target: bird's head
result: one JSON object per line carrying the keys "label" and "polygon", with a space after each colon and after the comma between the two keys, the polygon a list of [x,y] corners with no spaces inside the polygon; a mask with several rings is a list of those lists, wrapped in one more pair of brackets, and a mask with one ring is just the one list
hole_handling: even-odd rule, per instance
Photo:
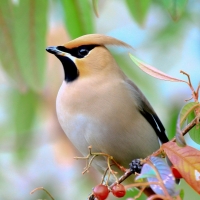
{"label": "bird's head", "polygon": [[98,74],[99,72],[104,70],[108,68],[112,68],[115,62],[112,56],[108,50],[104,45],[109,45],[122,46],[128,48],[133,48],[125,43],[121,41],[111,37],[99,34],[88,34],[75,39],[62,46],[47,47],[46,50],[50,53],[54,54],[61,62],[63,66],[65,74],[65,80],[70,83],[78,78],[85,77],[95,74],[93,73]]}

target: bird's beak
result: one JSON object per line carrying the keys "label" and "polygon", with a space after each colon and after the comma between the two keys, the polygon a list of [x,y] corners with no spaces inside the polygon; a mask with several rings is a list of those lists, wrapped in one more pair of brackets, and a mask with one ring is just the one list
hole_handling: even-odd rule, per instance
{"label": "bird's beak", "polygon": [[67,54],[65,52],[61,51],[56,47],[58,46],[49,46],[51,47],[47,47],[46,50],[46,51],[55,55],[56,56],[60,55],[58,56],[64,56]]}
{"label": "bird's beak", "polygon": [[55,55],[60,55],[64,52],[62,52],[59,50],[58,50],[56,46],[49,46],[51,47],[47,47],[46,50],[46,51]]}
{"label": "bird's beak", "polygon": [[53,54],[60,59],[62,57],[67,57],[71,59],[72,61],[73,59],[73,58],[70,54],[59,49],[59,47],[62,47],[60,46],[49,46],[51,47],[47,47],[46,50],[48,52],[52,54]]}

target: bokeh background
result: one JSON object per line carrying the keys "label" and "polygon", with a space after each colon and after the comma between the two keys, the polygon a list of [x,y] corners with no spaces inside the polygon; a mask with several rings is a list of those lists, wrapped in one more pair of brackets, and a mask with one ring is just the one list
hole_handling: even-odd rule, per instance
{"label": "bokeh background", "polygon": [[[38,191],[30,196],[30,191],[37,187],[42,186],[48,190],[56,200],[86,199],[92,188],[100,182],[100,175],[92,169],[87,174],[83,175],[81,173],[85,165],[84,161],[73,160],[73,156],[80,156],[79,152],[72,146],[58,124],[55,108],[56,96],[63,78],[63,71],[59,60],[45,51],[45,46],[61,45],[81,35],[89,33],[100,33],[112,36],[131,44],[135,50],[132,54],[149,64],[172,76],[186,80],[185,76],[178,72],[182,70],[190,74],[195,89],[198,85],[200,77],[200,0],[108,0],[93,1],[89,0],[0,0],[0,200],[23,200],[50,199],[44,191]],[[150,77],[135,66],[130,59],[126,51],[112,48],[113,55],[123,70],[141,89],[148,98],[158,114],[166,128],[170,138],[174,137],[177,116],[186,99],[190,98],[191,92],[186,84],[166,82]],[[186,199],[198,199],[199,197],[183,180],[178,187],[184,189]],[[188,144],[199,147],[187,137]],[[99,17],[95,16],[95,4],[98,11]],[[133,191],[129,191],[128,196],[133,196]]]}

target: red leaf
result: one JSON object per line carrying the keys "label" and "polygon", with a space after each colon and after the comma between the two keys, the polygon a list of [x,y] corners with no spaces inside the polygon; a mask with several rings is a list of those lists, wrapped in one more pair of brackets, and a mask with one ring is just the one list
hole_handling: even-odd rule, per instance
{"label": "red leaf", "polygon": [[187,83],[186,81],[172,77],[167,74],[166,74],[161,71],[160,71],[157,69],[145,63],[144,63],[135,57],[131,54],[129,52],[129,55],[133,62],[142,70],[146,73],[156,78],[167,81],[176,82],[183,82]]}
{"label": "red leaf", "polygon": [[170,160],[180,173],[182,176],[186,181],[194,190],[200,194],[200,151],[197,150],[192,147],[188,146],[183,147],[179,147],[175,142],[170,142],[163,144],[162,147]]}

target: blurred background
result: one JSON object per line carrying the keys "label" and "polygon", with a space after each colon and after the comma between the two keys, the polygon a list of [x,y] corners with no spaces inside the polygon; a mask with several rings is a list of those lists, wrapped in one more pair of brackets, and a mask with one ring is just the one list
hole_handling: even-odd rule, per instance
{"label": "blurred background", "polygon": [[[100,182],[100,175],[92,169],[87,174],[83,175],[81,173],[85,165],[84,161],[76,160],[72,157],[80,155],[68,140],[58,124],[55,108],[56,96],[64,76],[62,66],[58,59],[45,51],[46,46],[61,45],[79,36],[89,33],[102,33],[119,39],[133,46],[135,50],[132,54],[147,63],[172,76],[182,79],[187,80],[185,76],[178,72],[182,70],[190,74],[194,89],[198,86],[200,75],[200,0],[194,0],[109,0],[103,0],[97,1],[84,0],[0,0],[0,200],[23,200],[50,199],[44,191],[38,191],[30,196],[30,191],[41,186],[47,189],[55,199],[63,199],[67,200],[76,199],[86,199],[92,188]],[[113,55],[126,74],[137,84],[148,98],[166,128],[170,138],[174,137],[177,117],[181,108],[185,103],[185,99],[191,98],[191,92],[186,84],[161,81],[146,74],[133,64],[126,51],[112,48]],[[186,199],[191,198],[196,199],[200,197],[183,181],[178,187],[184,189]],[[187,143],[200,149],[198,145],[187,138]],[[129,191],[125,199],[132,196],[135,191]],[[98,11],[99,18],[94,14]]]}

